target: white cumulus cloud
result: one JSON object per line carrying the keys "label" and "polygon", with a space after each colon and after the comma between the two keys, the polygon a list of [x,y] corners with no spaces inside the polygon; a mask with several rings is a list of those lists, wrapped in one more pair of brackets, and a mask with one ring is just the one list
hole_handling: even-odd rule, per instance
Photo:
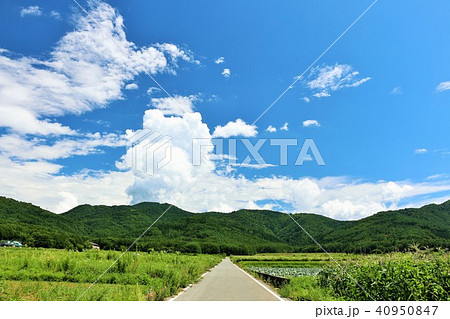
{"label": "white cumulus cloud", "polygon": [[172,97],[152,98],[150,105],[160,110],[163,114],[168,115],[182,115],[185,113],[192,113],[194,108],[194,102],[200,99],[196,95],[186,96],[175,95]]}
{"label": "white cumulus cloud", "polygon": [[[108,4],[92,0],[89,10],[90,18],[81,13],[72,21],[76,21],[73,30],[66,33],[53,47],[46,59],[23,56],[0,48],[0,128],[7,129],[0,136],[0,194],[21,200],[29,201],[56,212],[61,212],[79,203],[104,204],[127,204],[131,199],[125,190],[133,184],[134,176],[130,171],[91,171],[87,169],[70,174],[62,172],[63,166],[51,162],[58,159],[102,153],[106,148],[124,147],[126,139],[118,133],[92,133],[76,130],[57,122],[58,117],[70,114],[82,114],[98,108],[105,108],[113,101],[123,99],[122,89],[136,88],[133,82],[137,75],[146,72],[152,75],[163,72],[174,73],[180,60],[196,63],[189,51],[183,50],[172,44],[160,44],[140,47],[127,40],[122,16]],[[42,12],[39,8],[26,8],[24,15]],[[125,53],[111,40],[110,36],[125,49]],[[50,16],[59,17],[55,10]],[[100,23],[102,30],[92,19]]]}
{"label": "white cumulus cloud", "polygon": [[220,57],[218,58],[214,61],[216,65],[217,64],[220,64],[225,63],[225,59],[224,57]]}
{"label": "white cumulus cloud", "polygon": [[231,70],[229,68],[225,68],[225,70],[224,68],[221,74],[226,78],[229,78],[231,75]]}
{"label": "white cumulus cloud", "polygon": [[134,83],[128,83],[130,84],[126,84],[124,88],[127,90],[134,90],[139,88],[138,84]]}
{"label": "white cumulus cloud", "polygon": [[[190,62],[197,64],[200,64],[200,61],[194,59],[193,53],[188,50],[184,50],[173,44],[169,43],[163,43],[161,44],[156,44],[156,49],[157,47],[160,51],[168,54],[173,64],[176,65],[178,60],[181,59],[185,61]],[[172,69],[172,71],[176,71],[174,70]]]}
{"label": "white cumulus cloud", "polygon": [[[61,212],[81,203],[116,205],[146,201],[167,202],[174,203],[181,208],[195,212],[210,211],[228,212],[242,208],[282,210],[272,202],[271,198],[288,205],[287,211],[292,213],[307,212],[320,214],[339,219],[356,219],[368,216],[379,211],[418,205],[417,197],[422,201],[424,195],[431,197],[438,193],[436,200],[443,201],[442,192],[450,191],[450,181],[444,180],[415,183],[408,181],[394,181],[364,182],[344,177],[324,177],[324,178],[273,176],[255,178],[256,182],[239,174],[234,176],[233,170],[226,171],[220,170],[220,165],[213,153],[214,148],[209,128],[202,120],[201,113],[195,112],[190,114],[200,125],[195,124],[185,113],[181,116],[167,116],[160,109],[150,109],[145,112],[143,119],[143,128],[152,130],[171,136],[172,160],[152,176],[133,172],[128,170],[119,172],[85,171],[70,175],[59,175],[62,166],[40,160],[21,162],[11,161],[0,151],[0,185],[1,195],[32,202],[53,211]],[[203,140],[202,155],[204,160],[198,165],[193,164],[193,142],[196,138]],[[245,163],[236,163],[235,167],[262,168],[273,165]],[[130,148],[122,159],[124,168],[130,165],[132,153]],[[31,147],[31,151],[45,154],[44,150],[36,150]],[[187,192],[184,191],[197,180],[199,181]],[[135,133],[128,130],[127,135],[131,136]],[[24,154],[29,149],[25,147]]]}
{"label": "white cumulus cloud", "polygon": [[247,123],[241,119],[236,119],[238,120],[228,122],[225,126],[216,126],[212,137],[221,137],[226,138],[234,136],[253,137],[257,135],[257,129],[256,125],[251,125]]}
{"label": "white cumulus cloud", "polygon": [[271,132],[272,133],[277,131],[277,129],[271,125],[269,125],[266,129],[267,132]]}
{"label": "white cumulus cloud", "polygon": [[304,121],[303,122],[303,126],[306,127],[320,127],[320,123],[316,120],[306,120]]}
{"label": "white cumulus cloud", "polygon": [[[175,202],[184,209],[197,212],[208,211],[217,211],[228,212],[243,208],[267,208],[281,210],[271,202],[271,198],[287,204],[291,207],[290,212],[308,212],[320,214],[339,219],[356,219],[368,216],[381,210],[396,209],[400,207],[415,205],[414,197],[426,194],[432,194],[450,190],[450,181],[435,183],[415,183],[399,181],[363,182],[343,177],[325,177],[320,179],[303,177],[297,179],[283,176],[257,177],[256,182],[241,175],[233,175],[233,169],[221,170],[218,159],[226,159],[228,155],[216,156],[213,152],[212,137],[208,128],[202,121],[201,116],[198,112],[191,113],[201,125],[196,125],[185,115],[181,117],[166,116],[160,110],[147,110],[144,117],[144,128],[152,129],[172,137],[174,161],[166,165],[153,176],[138,174],[133,184],[128,189],[128,194],[132,199],[132,203],[144,201]],[[192,165],[192,139],[203,139],[202,158],[206,159],[199,165]],[[274,166],[266,163],[255,164],[245,162],[241,163],[231,163],[230,167],[243,167],[259,169]],[[196,184],[188,192],[183,193],[197,178]]]}
{"label": "white cumulus cloud", "polygon": [[[44,60],[13,54],[5,50],[0,50],[0,114],[8,114],[0,118],[0,126],[5,127],[17,133],[32,134],[53,135],[70,134],[72,130],[53,121],[55,117],[67,114],[79,114],[107,106],[109,102],[123,98],[122,91],[126,83],[132,80],[139,74],[145,72],[152,74],[163,72],[175,72],[177,59],[194,62],[189,53],[171,44],[159,44],[155,46],[139,47],[126,39],[122,16],[106,3],[93,2],[89,13],[91,17],[80,14],[76,20],[75,29],[65,34],[50,53],[50,58]],[[122,46],[126,52],[125,54],[110,37]],[[101,30],[92,19],[96,20],[102,26]]]}

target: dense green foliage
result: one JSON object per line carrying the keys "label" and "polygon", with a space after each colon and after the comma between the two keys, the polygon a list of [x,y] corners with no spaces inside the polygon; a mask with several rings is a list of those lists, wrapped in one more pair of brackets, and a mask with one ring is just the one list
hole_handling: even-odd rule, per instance
{"label": "dense green foliage", "polygon": [[88,237],[81,235],[84,233],[71,220],[50,212],[28,203],[20,202],[0,196],[0,240],[12,239],[17,240],[29,246],[34,247],[81,249],[88,247]]}
{"label": "dense green foliage", "polygon": [[[212,212],[197,214],[187,212],[173,206],[137,243],[137,249],[144,251],[156,250],[174,252],[244,254],[280,252],[317,252],[321,250],[286,214],[264,210],[242,210],[227,214]],[[122,250],[129,245],[168,208],[169,204],[143,203],[131,206],[101,206],[81,205],[63,214],[57,215],[32,205],[0,197],[0,239],[12,239],[21,241],[28,246],[80,249],[87,247],[90,240],[99,243],[102,249]],[[356,221],[339,221],[313,214],[293,214],[294,219],[330,252],[347,252],[366,253],[406,250],[414,243],[421,246],[450,248],[450,201],[439,205],[428,205],[418,209],[405,209],[397,211],[381,212],[369,217]]]}
{"label": "dense green foliage", "polygon": [[338,296],[348,300],[370,300],[391,301],[450,300],[450,253],[429,253],[401,254],[396,254],[374,258],[367,258],[361,259],[357,262],[343,263],[346,273],[337,267],[329,267],[320,272],[318,276],[318,281],[321,287],[330,288]]}
{"label": "dense green foliage", "polygon": [[[93,282],[120,256],[120,252],[94,250],[82,252],[78,252],[63,250],[22,248],[24,249],[4,248],[0,250],[0,300],[75,300]],[[212,267],[220,261],[223,257],[215,255],[189,255],[153,252],[154,253],[128,252],[103,275],[93,289],[86,293],[82,300],[162,300],[177,293],[180,289],[197,280],[201,274]]]}
{"label": "dense green foliage", "polygon": [[[293,300],[376,300],[391,301],[450,300],[450,253],[442,251],[418,250],[414,252],[365,255],[357,254],[333,254],[329,256],[325,254],[269,254],[250,256],[237,256],[231,258],[241,266],[276,287],[281,296]],[[279,277],[284,277],[290,279],[282,281],[275,279]],[[337,262],[344,268],[345,272],[335,263]],[[268,277],[264,274],[275,276],[275,278]]]}

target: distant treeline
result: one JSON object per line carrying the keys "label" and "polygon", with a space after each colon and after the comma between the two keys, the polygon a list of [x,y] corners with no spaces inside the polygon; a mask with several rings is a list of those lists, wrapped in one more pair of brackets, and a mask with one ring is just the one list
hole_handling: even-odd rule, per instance
{"label": "distant treeline", "polygon": [[[197,214],[187,212],[173,206],[138,242],[133,250],[149,251],[154,250],[158,251],[217,254],[245,254],[284,252],[317,252],[322,250],[285,214],[272,211],[242,210],[228,214],[212,212]],[[37,247],[76,249],[81,250],[91,247],[90,242],[98,243],[102,249],[124,250],[167,208],[169,204],[143,203],[131,206],[99,206],[81,205],[61,215],[52,213],[30,204],[0,197],[0,240],[18,240],[28,246]],[[313,214],[293,214],[294,219],[301,225],[329,252],[371,253],[408,250],[411,245],[450,248],[450,201],[439,205],[428,205],[418,209],[407,209],[379,213],[357,221],[339,221]]]}

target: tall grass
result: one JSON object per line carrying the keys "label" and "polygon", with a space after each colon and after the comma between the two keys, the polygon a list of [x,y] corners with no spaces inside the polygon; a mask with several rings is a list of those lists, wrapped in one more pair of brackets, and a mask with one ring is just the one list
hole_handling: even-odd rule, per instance
{"label": "tall grass", "polygon": [[[79,252],[51,249],[14,249],[6,248],[0,250],[0,300],[29,300],[74,300],[93,282],[120,256],[121,252],[111,251],[91,251]],[[189,255],[157,252],[147,253],[128,252],[114,264],[111,268],[83,298],[85,300],[162,300],[177,293],[180,289],[197,280],[200,275],[220,261],[222,257],[213,255]]]}
{"label": "tall grass", "polygon": [[282,297],[290,299],[296,301],[327,301],[344,300],[344,299],[337,297],[333,292],[331,288],[327,287],[322,287],[318,284],[317,277],[313,276],[306,276],[302,277],[297,277],[291,278],[289,282],[281,287],[278,292]]}

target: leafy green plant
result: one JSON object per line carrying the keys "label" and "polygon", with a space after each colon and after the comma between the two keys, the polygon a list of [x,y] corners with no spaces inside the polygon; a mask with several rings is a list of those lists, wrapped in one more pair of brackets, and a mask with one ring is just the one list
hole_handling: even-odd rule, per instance
{"label": "leafy green plant", "polygon": [[377,259],[369,261],[365,260],[344,264],[347,274],[337,267],[327,267],[318,276],[318,281],[321,287],[331,288],[335,294],[348,300],[389,300],[419,301],[424,300],[450,300],[450,255],[445,253],[428,252],[416,254],[394,254],[386,256],[381,256]]}
{"label": "leafy green plant", "polygon": [[320,268],[295,268],[289,267],[291,268],[268,267],[248,267],[248,270],[258,273],[287,278],[296,277],[312,276],[316,276],[321,270]]}

